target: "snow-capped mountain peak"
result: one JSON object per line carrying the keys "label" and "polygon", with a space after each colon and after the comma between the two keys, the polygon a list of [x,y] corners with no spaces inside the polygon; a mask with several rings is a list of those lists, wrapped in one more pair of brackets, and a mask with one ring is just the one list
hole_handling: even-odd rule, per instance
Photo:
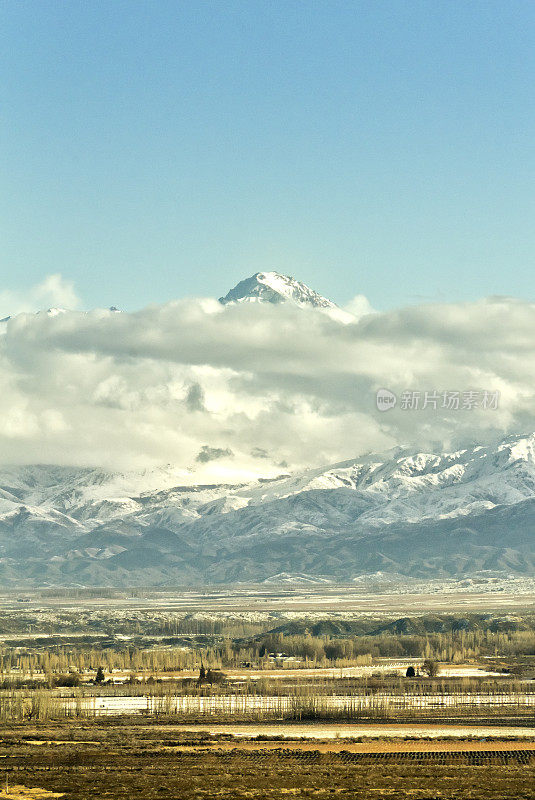
{"label": "snow-capped mountain peak", "polygon": [[265,302],[276,304],[290,301],[300,306],[309,306],[322,309],[337,309],[336,304],[314,291],[304,284],[291,277],[273,271],[271,272],[259,272],[240,282],[223,297],[219,300],[223,304],[242,302]]}

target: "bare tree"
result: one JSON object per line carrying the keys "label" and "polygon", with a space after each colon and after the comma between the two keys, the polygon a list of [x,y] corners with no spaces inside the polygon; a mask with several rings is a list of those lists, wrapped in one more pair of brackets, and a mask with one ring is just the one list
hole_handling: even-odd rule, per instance
{"label": "bare tree", "polygon": [[431,659],[425,659],[422,665],[422,671],[426,674],[431,678],[437,677],[439,670],[437,662]]}

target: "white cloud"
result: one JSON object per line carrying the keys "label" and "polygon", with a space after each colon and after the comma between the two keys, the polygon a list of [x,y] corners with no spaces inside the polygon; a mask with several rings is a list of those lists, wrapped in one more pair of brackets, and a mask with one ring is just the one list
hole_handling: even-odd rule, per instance
{"label": "white cloud", "polygon": [[25,291],[14,291],[6,290],[0,291],[0,319],[26,312],[36,312],[40,310],[57,307],[71,309],[75,309],[79,307],[80,302],[71,281],[66,281],[59,273],[47,276],[42,282]]}
{"label": "white cloud", "polygon": [[[10,321],[0,343],[0,453],[3,461],[93,464],[124,468],[164,462],[194,471],[194,479],[248,478],[259,471],[280,473],[282,464],[297,467],[334,462],[400,444],[414,444],[424,450],[439,443],[458,444],[466,440],[485,440],[503,432],[535,429],[535,305],[510,298],[490,298],[474,304],[424,305],[382,313],[365,314],[349,326],[321,313],[288,305],[246,304],[224,307],[207,300],[187,300],[150,307],[129,315],[99,311],[58,315],[23,315]],[[385,386],[398,394],[405,390],[500,390],[499,410],[452,411],[442,410],[377,412],[374,391]],[[204,462],[196,459],[204,446],[221,457]]]}
{"label": "white cloud", "polygon": [[375,313],[368,299],[363,295],[356,295],[348,304],[344,306],[344,311],[350,314],[358,320],[362,317],[368,314]]}

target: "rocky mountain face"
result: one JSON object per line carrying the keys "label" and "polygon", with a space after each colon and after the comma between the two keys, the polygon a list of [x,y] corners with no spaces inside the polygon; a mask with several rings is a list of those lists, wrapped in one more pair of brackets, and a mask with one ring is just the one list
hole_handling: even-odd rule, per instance
{"label": "rocky mountain face", "polygon": [[535,575],[535,436],[509,437],[493,447],[473,447],[455,452],[428,453],[397,450],[270,480],[259,480],[246,485],[182,485],[179,473],[170,467],[121,475],[92,469],[45,466],[0,468],[0,581],[5,585],[164,585],[270,581],[283,574],[285,583],[315,581],[349,582],[361,575],[379,572],[426,578],[470,576],[484,569],[515,575]]}

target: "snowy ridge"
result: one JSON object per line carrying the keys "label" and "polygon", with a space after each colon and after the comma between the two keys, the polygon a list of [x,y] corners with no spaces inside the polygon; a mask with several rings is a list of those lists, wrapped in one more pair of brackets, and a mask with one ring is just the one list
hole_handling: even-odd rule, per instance
{"label": "snowy ridge", "polygon": [[493,446],[477,446],[453,452],[427,453],[399,450],[365,457],[272,480],[240,485],[183,485],[184,473],[170,466],[139,472],[117,474],[94,469],[44,466],[11,467],[0,470],[0,578],[7,581],[114,584],[246,580],[262,581],[273,576],[312,576],[315,580],[346,579],[377,571],[417,575],[467,575],[484,568],[521,574],[535,574],[535,434],[508,438]]}
{"label": "snowy ridge", "polygon": [[259,508],[267,503],[311,493],[320,497],[324,492],[333,493],[340,510],[353,508],[356,516],[372,525],[394,522],[415,522],[461,516],[500,505],[511,505],[535,496],[535,434],[527,437],[506,439],[495,447],[477,447],[450,453],[418,453],[396,451],[380,455],[373,455],[264,482],[259,480],[247,485],[230,486],[225,484],[208,486],[183,484],[184,471],[170,467],[120,474],[80,468],[37,466],[4,468],[0,473],[0,496],[5,503],[24,504],[68,514],[94,527],[117,517],[135,516],[149,524],[154,520],[193,519],[216,514],[226,514],[246,506]]}
{"label": "snowy ridge", "polygon": [[[71,313],[89,313],[87,312],[73,312],[69,309],[58,307],[52,307],[45,310],[40,310],[34,313],[34,317],[44,317],[52,318],[57,317]],[[8,324],[19,315],[10,315],[0,319],[0,335],[5,335],[7,332]],[[106,309],[101,310],[112,314],[117,313],[123,313],[117,307],[113,306]],[[24,314],[31,312],[20,312]]]}

